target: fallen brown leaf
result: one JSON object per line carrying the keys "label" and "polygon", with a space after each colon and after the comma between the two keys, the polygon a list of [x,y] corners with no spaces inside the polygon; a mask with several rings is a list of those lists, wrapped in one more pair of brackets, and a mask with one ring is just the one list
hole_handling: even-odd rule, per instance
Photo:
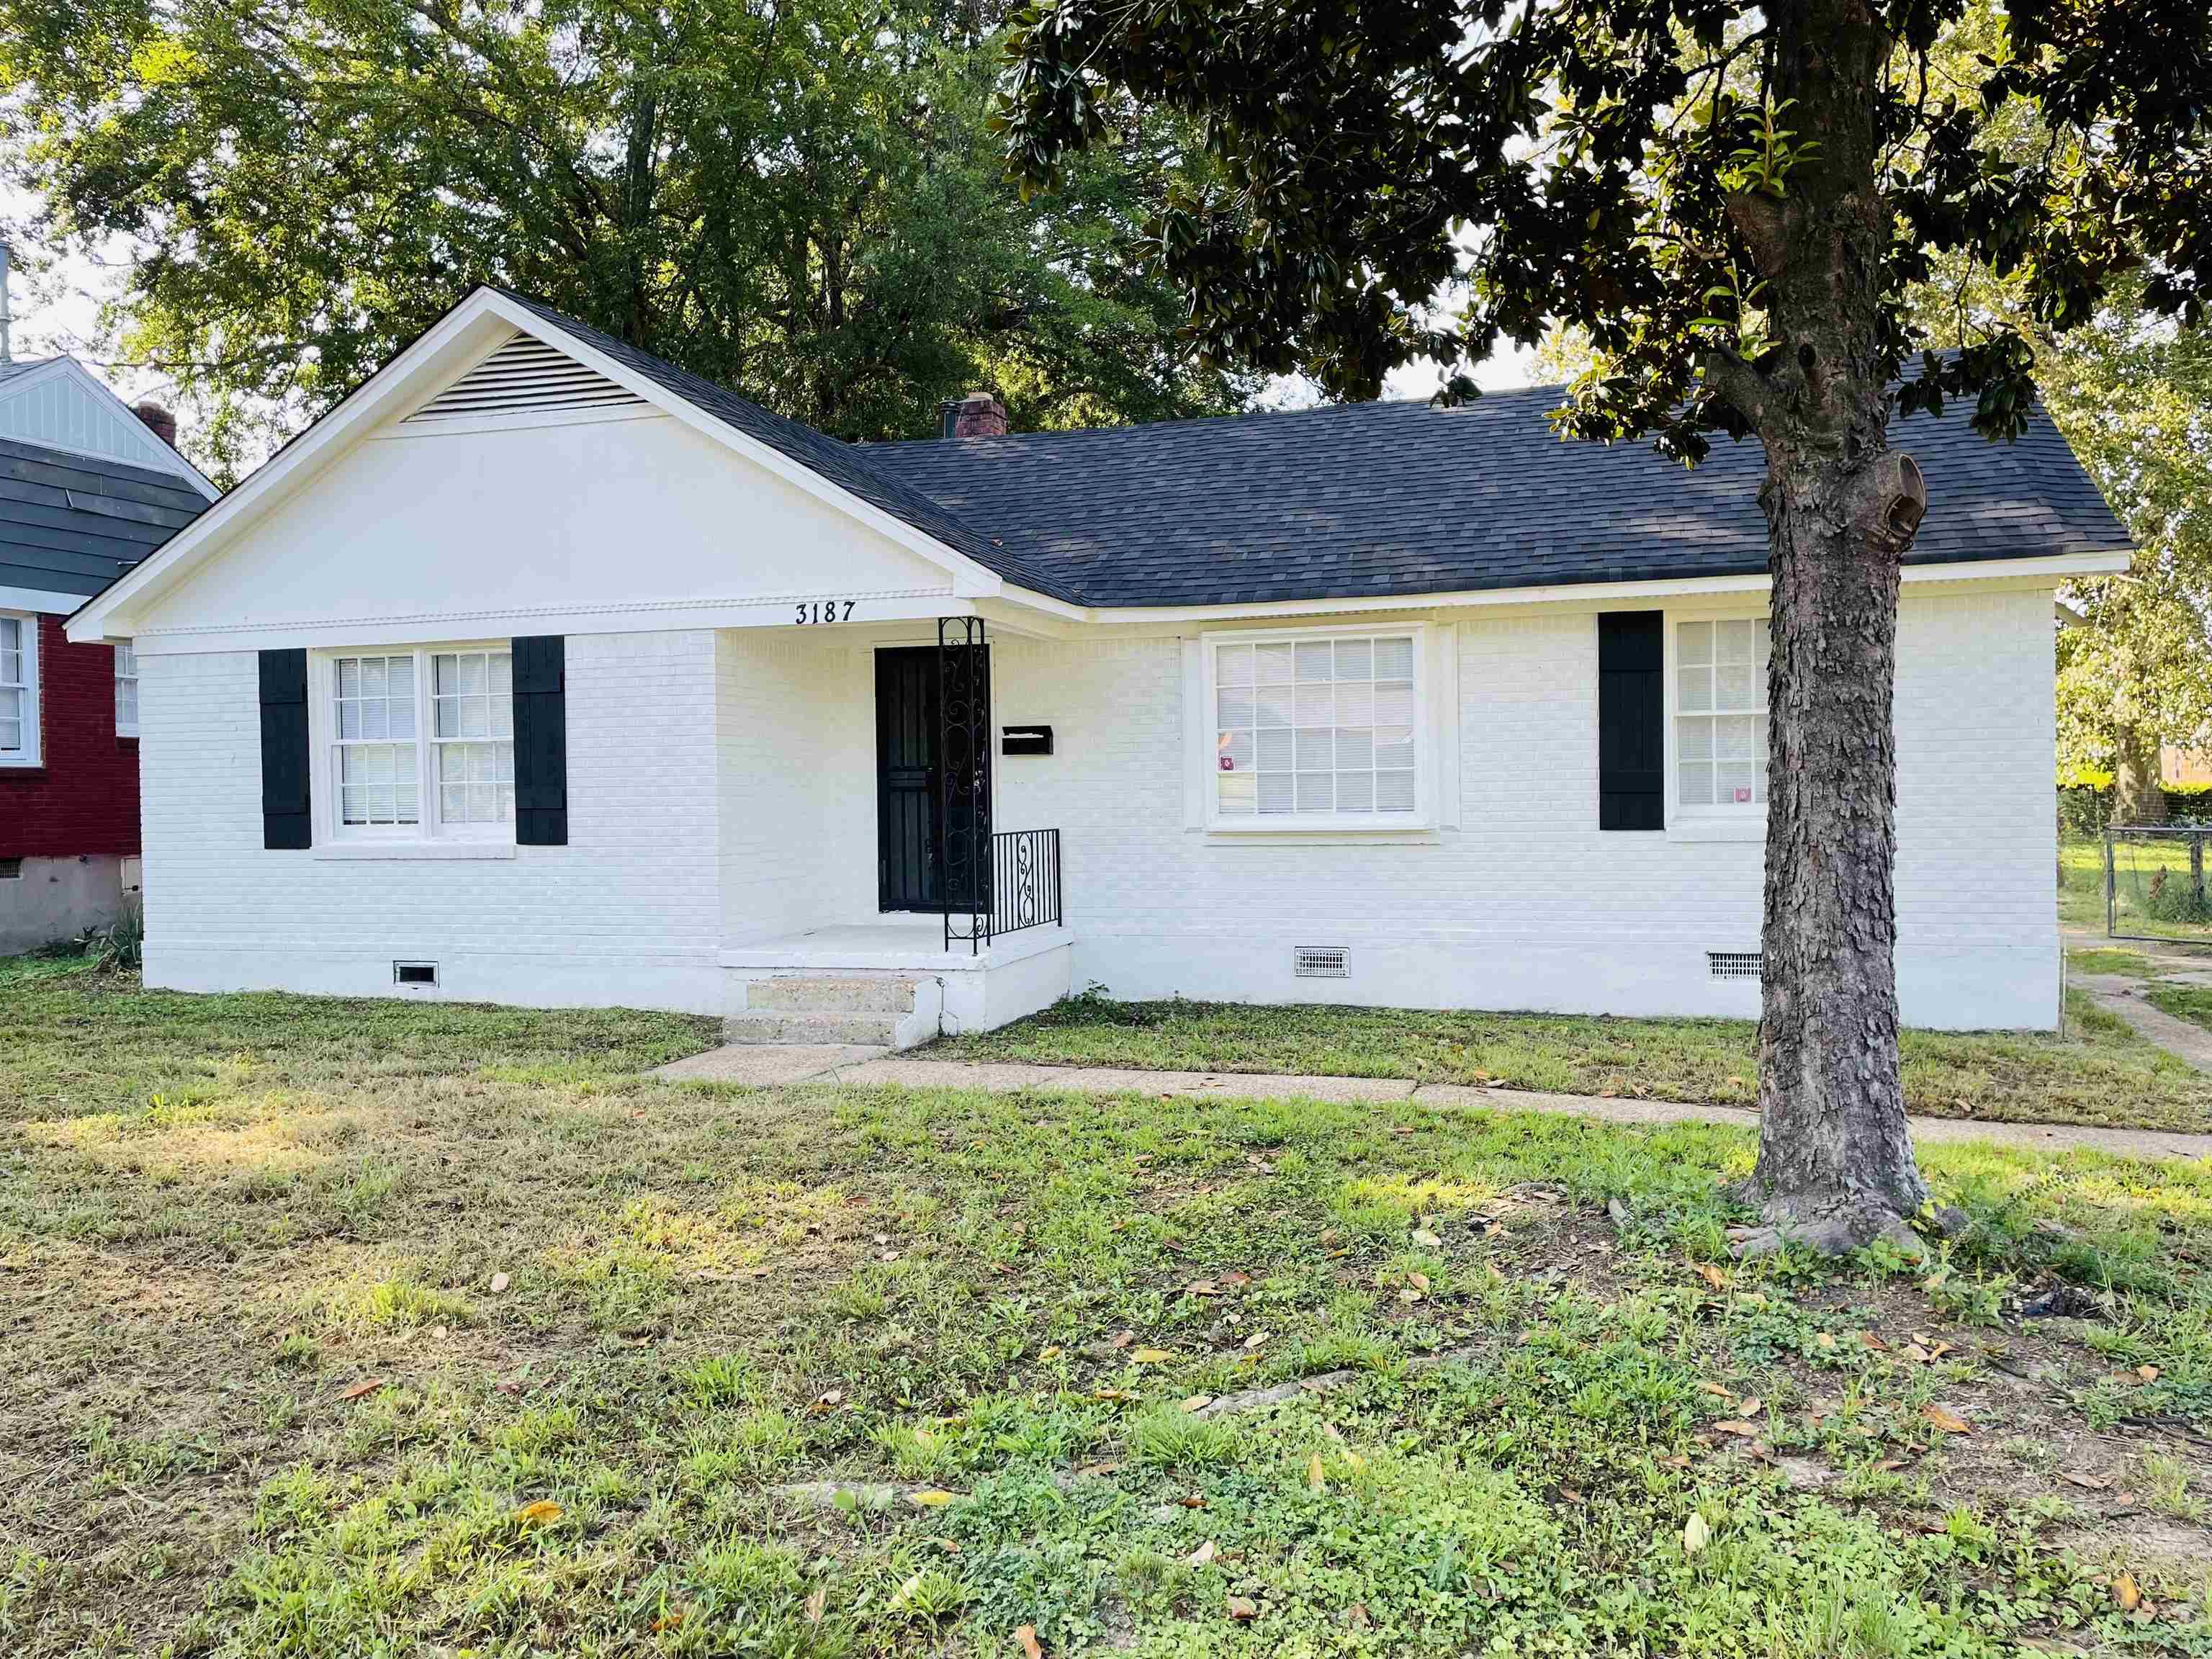
{"label": "fallen brown leaf", "polygon": [[1024,1625],[1016,1628],[1014,1633],[1015,1638],[1025,1659],[1042,1659],[1042,1650],[1033,1626]]}
{"label": "fallen brown leaf", "polygon": [[1215,1542],[1210,1539],[1201,1543],[1187,1559],[1189,1565],[1194,1567],[1201,1567],[1214,1560],[1217,1552]]}
{"label": "fallen brown leaf", "polygon": [[1940,1405],[1931,1402],[1923,1407],[1921,1415],[1942,1432],[1956,1435],[1965,1435],[1972,1432],[1971,1425],[1965,1419]]}
{"label": "fallen brown leaf", "polygon": [[523,1506],[516,1511],[516,1520],[525,1527],[546,1525],[559,1518],[564,1512],[561,1504],[549,1500],[541,1499]]}
{"label": "fallen brown leaf", "polygon": [[829,1587],[825,1584],[817,1587],[807,1598],[805,1604],[805,1615],[810,1624],[819,1624],[825,1613]]}
{"label": "fallen brown leaf", "polygon": [[1246,1623],[1257,1618],[1260,1610],[1256,1602],[1244,1596],[1231,1595],[1227,1601],[1227,1613],[1231,1620]]}
{"label": "fallen brown leaf", "polygon": [[2123,1571],[2113,1578],[2111,1589],[2113,1600],[2122,1611],[2132,1612],[2141,1606],[2143,1598],[2139,1586],[2130,1572]]}
{"label": "fallen brown leaf", "polygon": [[380,1377],[368,1379],[350,1387],[342,1392],[338,1397],[343,1401],[354,1401],[373,1393],[385,1386],[385,1381]]}

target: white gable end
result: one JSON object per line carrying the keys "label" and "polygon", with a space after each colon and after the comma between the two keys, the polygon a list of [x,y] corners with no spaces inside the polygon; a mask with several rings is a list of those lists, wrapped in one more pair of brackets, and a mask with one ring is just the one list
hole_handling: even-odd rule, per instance
{"label": "white gable end", "polygon": [[198,480],[198,476],[183,458],[156,437],[131,410],[72,360],[58,358],[0,380],[0,439],[117,461]]}
{"label": "white gable end", "polygon": [[935,613],[951,600],[953,576],[830,505],[680,422],[641,405],[543,419],[398,418],[368,435],[136,615],[143,649],[191,649],[209,635],[266,634],[265,644],[464,638],[520,633],[792,623],[801,604],[852,601],[854,618]]}
{"label": "white gable end", "polygon": [[405,419],[411,422],[542,414],[556,411],[648,407],[642,398],[621,386],[549,343],[528,335],[518,335]]}

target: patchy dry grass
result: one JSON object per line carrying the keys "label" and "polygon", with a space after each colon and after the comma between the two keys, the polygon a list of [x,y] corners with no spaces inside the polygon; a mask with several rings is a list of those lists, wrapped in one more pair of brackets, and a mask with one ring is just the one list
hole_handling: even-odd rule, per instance
{"label": "patchy dry grass", "polygon": [[[2208,1651],[2205,1418],[2212,1413],[2212,1166],[1948,1147],[1929,1151],[1930,1179],[1974,1221],[1932,1261],[1725,1263],[1719,1184],[1752,1154],[1739,1132],[1325,1103],[666,1085],[639,1068],[708,1038],[702,1024],[653,1016],[155,995],[70,973],[8,978],[0,996],[0,1651],[15,1654],[1009,1654],[1025,1624],[1048,1653],[1996,1655],[2027,1641],[2066,1650]],[[2021,1316],[2056,1288],[2066,1317]]]}
{"label": "patchy dry grass", "polygon": [[[993,1032],[933,1044],[921,1057],[1138,1068],[1401,1078],[1568,1093],[1746,1105],[1756,1101],[1756,1024],[1746,1021],[1631,1018],[1173,1001],[1125,1004],[1092,994],[1070,999],[1031,1018]],[[1926,1115],[2212,1131],[2212,1081],[2075,993],[2063,1033],[1907,1031],[1903,1037],[1903,1077],[1910,1109]]]}

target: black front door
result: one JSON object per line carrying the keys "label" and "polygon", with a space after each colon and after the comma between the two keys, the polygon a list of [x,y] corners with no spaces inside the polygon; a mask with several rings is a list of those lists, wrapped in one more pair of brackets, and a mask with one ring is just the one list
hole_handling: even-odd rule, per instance
{"label": "black front door", "polygon": [[[937,912],[943,908],[943,872],[939,853],[945,832],[945,791],[940,763],[944,745],[940,686],[940,653],[935,647],[880,650],[876,653],[879,843],[879,908]],[[975,805],[965,792],[955,808],[963,830]],[[989,763],[987,715],[985,745],[980,754],[982,787],[988,796]],[[988,655],[980,680],[983,707],[988,711]]]}

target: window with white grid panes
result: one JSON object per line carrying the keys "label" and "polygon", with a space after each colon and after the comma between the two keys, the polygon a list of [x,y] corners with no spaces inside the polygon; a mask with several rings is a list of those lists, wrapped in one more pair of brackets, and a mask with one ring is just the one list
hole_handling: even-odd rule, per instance
{"label": "window with white grid panes", "polygon": [[34,616],[0,614],[0,765],[28,765],[36,763],[39,750],[35,659],[37,620]]}
{"label": "window with white grid panes", "polygon": [[488,650],[434,653],[434,742],[436,751],[438,817],[444,824],[511,824],[514,809],[511,659],[508,652]]}
{"label": "window with white grid panes", "polygon": [[1769,624],[1760,618],[1680,622],[1676,633],[1676,738],[1677,801],[1685,811],[1747,810],[1764,805],[1767,798],[1767,681],[1770,651]]}
{"label": "window with white grid panes", "polygon": [[116,719],[116,730],[118,736],[136,737],[138,733],[138,673],[133,646],[127,641],[113,646]]}
{"label": "window with white grid panes", "polygon": [[332,662],[333,722],[332,773],[337,795],[337,822],[342,830],[420,825],[420,790],[415,655],[411,654],[342,656]]}
{"label": "window with white grid panes", "polygon": [[328,661],[327,700],[330,763],[326,776],[332,820],[339,836],[491,838],[511,833],[514,811],[511,652],[494,647],[337,654]]}
{"label": "window with white grid panes", "polygon": [[1218,821],[1255,824],[1323,818],[1413,821],[1419,807],[1414,636],[1407,632],[1250,641],[1218,640],[1211,645],[1215,721],[1214,808]]}

